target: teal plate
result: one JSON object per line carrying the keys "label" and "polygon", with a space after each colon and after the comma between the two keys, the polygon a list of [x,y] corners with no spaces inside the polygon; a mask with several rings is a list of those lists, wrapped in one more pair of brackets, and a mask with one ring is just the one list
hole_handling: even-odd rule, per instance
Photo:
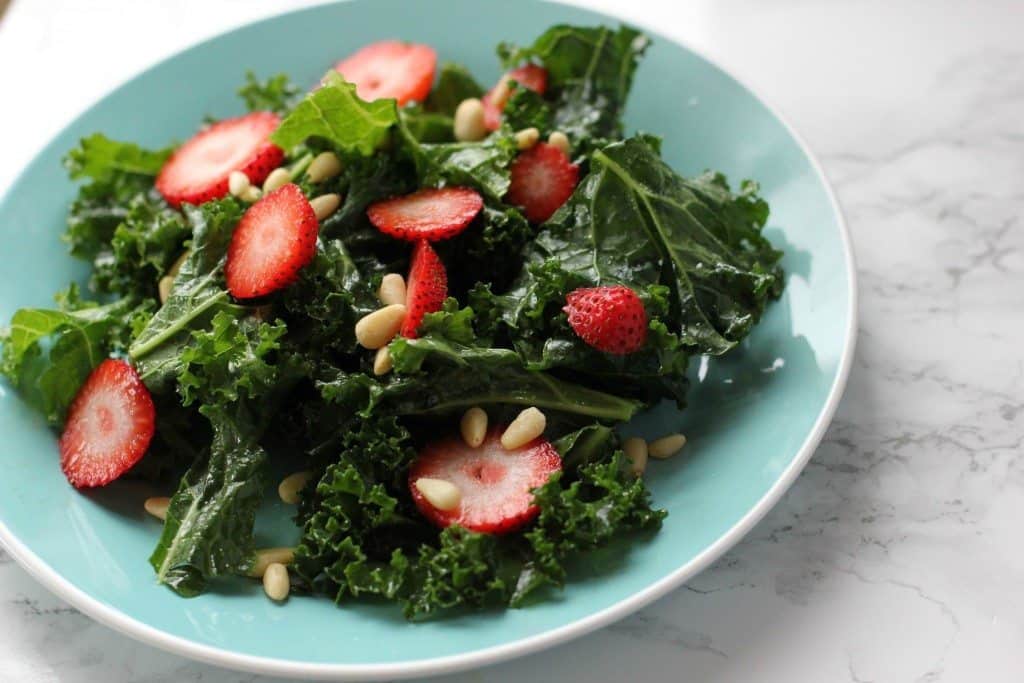
{"label": "teal plate", "polygon": [[[0,459],[0,538],[11,554],[48,588],[96,619],[131,636],[179,654],[238,669],[310,679],[370,680],[427,675],[483,665],[551,646],[610,623],[678,587],[738,541],[782,495],[814,451],[836,407],[850,365],[855,329],[854,267],[846,229],[826,179],[804,144],[770,108],[727,73],[691,50],[649,31],[655,40],[640,67],[627,114],[627,127],[662,134],[666,159],[685,174],[719,168],[733,179],[757,178],[773,210],[767,233],[786,251],[787,291],[743,346],[723,360],[694,363],[691,408],[682,414],[664,407],[640,418],[626,430],[651,435],[680,429],[691,438],[684,457],[652,463],[648,470],[655,501],[671,512],[661,533],[598,553],[574,569],[568,588],[529,608],[464,615],[422,624],[407,624],[394,607],[379,604],[335,605],[326,599],[294,598],[281,607],[267,600],[256,582],[232,582],[217,592],[186,601],[156,583],[147,559],[159,532],[158,523],[145,517],[140,503],[149,492],[138,484],[116,484],[98,493],[80,494],[67,484],[59,468],[55,435],[4,385],[0,384]],[[99,101],[67,127],[31,162],[0,202],[0,230],[8,254],[0,278],[0,317],[5,320],[20,306],[49,305],[51,293],[86,274],[85,266],[71,259],[58,238],[74,189],[61,168],[61,155],[93,130],[156,147],[188,137],[204,115],[229,116],[241,111],[234,92],[247,67],[264,76],[283,71],[310,85],[338,58],[373,40],[395,37],[436,45],[442,59],[468,64],[483,83],[499,76],[494,47],[501,40],[527,42],[553,23],[615,24],[618,20],[586,10],[535,1],[436,0],[429,2],[367,0],[313,7],[249,25],[193,47],[145,71]],[[294,541],[283,505],[270,504],[263,514],[262,543]]]}

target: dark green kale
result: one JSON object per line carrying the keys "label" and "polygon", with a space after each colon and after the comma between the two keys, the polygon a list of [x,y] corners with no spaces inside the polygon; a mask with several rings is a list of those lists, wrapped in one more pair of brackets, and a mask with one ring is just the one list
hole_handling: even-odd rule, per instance
{"label": "dark green kale", "polygon": [[[636,137],[596,150],[591,158],[591,169],[568,202],[545,225],[529,249],[524,268],[512,290],[498,303],[504,307],[504,322],[515,331],[517,349],[541,367],[550,367],[568,354],[564,316],[556,315],[567,292],[576,287],[612,284],[627,284],[643,296],[650,316],[664,324],[651,327],[660,365],[672,360],[674,347],[689,353],[720,354],[734,347],[760,318],[768,301],[781,293],[782,274],[778,264],[780,255],[760,233],[767,218],[767,204],[756,195],[756,184],[744,183],[739,194],[731,193],[722,175],[706,174],[689,180],[675,173],[661,159],[646,138]],[[474,305],[487,305],[486,295]]]}
{"label": "dark green kale", "polygon": [[223,200],[208,202],[199,207],[186,206],[184,210],[193,236],[189,246],[189,254],[174,280],[168,299],[137,337],[129,348],[129,355],[147,386],[154,393],[163,393],[173,390],[175,381],[182,368],[182,352],[191,342],[193,332],[207,330],[214,316],[222,312],[238,318],[249,313],[251,309],[233,303],[225,287],[223,273],[225,254],[235,226],[242,215],[243,208],[239,201],[230,197]]}
{"label": "dark green kale", "polygon": [[[543,99],[551,104],[550,126],[567,134],[575,151],[588,151],[609,141],[623,137],[621,120],[637,63],[649,44],[649,39],[634,29],[622,26],[617,31],[606,27],[579,27],[559,25],[550,28],[529,47],[519,48],[506,44],[499,45],[499,55],[507,67],[513,67],[524,61],[537,61],[548,71],[548,88]],[[524,95],[514,97],[508,114],[512,121],[522,122],[525,112],[530,112],[526,119],[536,123],[542,114],[537,98]]]}
{"label": "dark green kale", "polygon": [[446,63],[441,66],[437,82],[424,103],[424,110],[452,117],[460,103],[464,100],[470,98],[479,98],[484,93],[483,89],[464,66],[452,63]]}
{"label": "dark green kale", "polygon": [[238,89],[238,95],[242,98],[249,112],[260,111],[271,111],[283,115],[290,111],[301,98],[301,89],[294,85],[286,74],[278,74],[261,81],[257,78],[253,72],[247,71],[245,84]]}
{"label": "dark green kale", "polygon": [[255,550],[253,536],[256,510],[262,497],[266,479],[266,453],[258,442],[258,430],[244,408],[234,410],[224,405],[204,404],[200,410],[212,426],[213,440],[207,453],[189,469],[171,500],[161,538],[150,559],[159,580],[187,598],[203,592],[209,578],[221,575],[246,573],[252,565]]}

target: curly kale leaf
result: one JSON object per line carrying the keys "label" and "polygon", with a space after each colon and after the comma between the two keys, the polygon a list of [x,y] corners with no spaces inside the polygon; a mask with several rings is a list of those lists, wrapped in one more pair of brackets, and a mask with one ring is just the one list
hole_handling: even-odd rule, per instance
{"label": "curly kale leaf", "polygon": [[394,100],[384,99],[366,102],[358,98],[355,85],[345,81],[340,74],[332,71],[324,79],[320,87],[307,95],[281,122],[270,139],[285,150],[289,150],[310,139],[321,140],[337,150],[369,156],[387,139],[390,128],[399,120]]}
{"label": "curly kale leaf", "polygon": [[291,110],[297,102],[302,91],[291,82],[286,74],[279,74],[260,81],[253,72],[247,70],[245,83],[238,90],[238,95],[242,98],[250,112],[261,111],[270,111],[280,114],[284,114]]}
{"label": "curly kale leaf", "polygon": [[667,512],[650,508],[650,494],[641,480],[630,474],[621,451],[616,451],[610,459],[592,462],[579,468],[578,479],[565,486],[558,475],[535,491],[535,500],[541,511],[533,528],[523,535],[532,549],[532,555],[512,602],[517,605],[531,592],[545,583],[562,586],[566,577],[563,561],[574,554],[595,549],[606,544],[615,536],[630,531],[651,531],[659,529]]}
{"label": "curly kale leaf", "polygon": [[207,330],[216,313],[225,313],[237,318],[249,313],[249,309],[232,303],[224,284],[223,267],[226,251],[234,229],[242,213],[242,205],[232,197],[217,201],[208,202],[199,207],[185,206],[185,213],[193,234],[189,254],[175,278],[168,299],[140,333],[128,350],[150,392],[159,393],[171,390],[182,365],[181,353],[192,342],[192,331]]}
{"label": "curly kale leaf", "polygon": [[115,260],[111,243],[116,230],[129,216],[133,206],[148,205],[155,211],[163,204],[162,199],[152,190],[153,180],[172,150],[146,150],[134,144],[114,141],[98,133],[81,140],[78,146],[65,157],[64,163],[72,179],[87,179],[69,210],[67,228],[63,237],[76,257],[96,260],[97,267],[111,263]]}
{"label": "curly kale leaf", "polygon": [[239,319],[221,310],[212,318],[210,330],[199,330],[192,333],[193,340],[180,354],[181,367],[178,377],[178,389],[184,405],[224,404],[261,397],[275,387],[280,379],[278,367],[271,362],[280,345],[280,338],[287,330],[283,323],[270,324],[251,318]]}

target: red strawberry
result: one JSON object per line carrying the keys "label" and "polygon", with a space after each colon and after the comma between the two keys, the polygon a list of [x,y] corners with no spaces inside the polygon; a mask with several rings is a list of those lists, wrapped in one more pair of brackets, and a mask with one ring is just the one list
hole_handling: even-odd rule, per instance
{"label": "red strawberry", "polygon": [[232,171],[244,172],[253,184],[261,184],[270,172],[280,165],[284,157],[283,151],[268,140],[268,136],[275,130],[280,118],[271,112],[255,112],[241,117],[223,120],[210,126],[196,135],[178,149],[163,166],[155,182],[156,188],[170,205],[177,207],[182,203],[199,204],[226,196],[228,192],[228,177]]}
{"label": "red strawberry", "polygon": [[[502,79],[510,79],[515,81],[521,86],[534,91],[541,95],[545,93],[547,86],[547,70],[539,65],[528,64],[512,70],[505,75]],[[484,108],[484,114],[485,126],[490,130],[497,130],[500,126],[502,113],[506,105],[506,100],[495,97],[495,89],[492,89],[481,98]]]}
{"label": "red strawberry", "polygon": [[642,301],[632,289],[621,285],[577,289],[567,295],[567,304],[563,309],[568,315],[569,324],[579,337],[591,346],[609,354],[624,355],[635,352],[643,346],[647,335],[647,317]]}
{"label": "red strawberry", "polygon": [[410,270],[407,285],[407,313],[400,332],[403,337],[412,339],[418,336],[417,332],[425,314],[435,312],[440,310],[447,295],[447,274],[444,266],[439,257],[427,241],[423,240],[417,242],[413,250]]}
{"label": "red strawberry", "polygon": [[527,218],[533,223],[541,223],[547,220],[572,194],[578,181],[579,167],[571,163],[570,158],[560,149],[547,143],[540,143],[519,154],[511,167],[511,184],[506,198],[509,203],[522,207]]}
{"label": "red strawberry", "polygon": [[399,107],[411,100],[424,101],[433,83],[437,59],[436,53],[430,46],[388,40],[368,45],[335,65],[335,69],[348,81],[356,85],[358,97],[367,101],[385,98],[395,98]]}
{"label": "red strawberry", "polygon": [[263,296],[290,285],[298,278],[299,271],[315,257],[318,232],[318,223],[314,210],[300,189],[294,184],[289,183],[263,197],[247,209],[234,232],[228,249],[225,270],[228,291],[237,299],[249,299]]}
{"label": "red strawberry", "polygon": [[392,198],[374,203],[366,210],[370,221],[382,232],[398,239],[412,241],[425,240],[436,241],[450,238],[462,232],[481,210],[483,203],[481,196],[474,190],[462,187],[448,187],[439,189],[423,189],[406,196]]}
{"label": "red strawberry", "polygon": [[[499,443],[503,427],[491,430],[484,442],[477,448],[469,447],[462,438],[454,437],[429,444],[420,452],[410,471],[409,481],[412,498],[420,512],[433,523],[443,528],[455,524],[476,532],[502,534],[519,529],[537,516],[539,509],[533,502],[532,490],[547,483],[551,476],[562,469],[561,457],[551,444],[541,437],[514,451],[508,451]],[[440,510],[425,499],[415,482],[423,477],[447,480],[459,488],[462,498],[454,510]]]}
{"label": "red strawberry", "polygon": [[106,485],[119,477],[139,461],[147,450],[155,431],[156,412],[151,396],[133,366],[122,360],[106,359],[92,372],[78,392],[71,405],[59,445],[62,471],[73,486],[80,489]]}

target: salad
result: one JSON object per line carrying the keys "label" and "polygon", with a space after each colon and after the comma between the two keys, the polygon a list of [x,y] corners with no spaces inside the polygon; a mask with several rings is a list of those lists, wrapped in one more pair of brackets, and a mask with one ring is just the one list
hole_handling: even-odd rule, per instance
{"label": "salad", "polygon": [[[620,440],[615,428],[661,400],[684,406],[690,358],[726,354],[746,336],[784,286],[779,253],[761,234],[769,209],[750,180],[733,190],[719,173],[682,177],[660,159],[661,139],[648,133],[625,134],[621,119],[635,69],[650,41],[633,28],[556,26],[527,46],[498,45],[505,75],[485,89],[463,65],[442,64],[431,46],[394,41],[375,42],[337,63],[315,87],[303,93],[284,74],[261,80],[249,73],[239,93],[250,113],[197,123],[198,133],[182,144],[154,150],[94,133],[66,155],[67,170],[81,183],[63,235],[73,255],[92,262],[88,296],[74,283],[58,294],[54,309],[19,309],[3,333],[0,372],[59,433],[60,466],[72,486],[88,490],[128,476],[154,482],[145,508],[164,523],[150,560],[158,580],[183,596],[196,596],[230,575],[258,577],[275,601],[295,593],[326,595],[342,605],[368,596],[396,602],[412,620],[466,608],[528,605],[566,583],[568,561],[611,542],[638,543],[661,526],[666,513],[654,507],[643,476],[658,476],[647,460],[673,456],[686,444],[682,434]],[[293,506],[297,541],[288,547],[257,548],[256,510],[275,487],[281,500]]]}

